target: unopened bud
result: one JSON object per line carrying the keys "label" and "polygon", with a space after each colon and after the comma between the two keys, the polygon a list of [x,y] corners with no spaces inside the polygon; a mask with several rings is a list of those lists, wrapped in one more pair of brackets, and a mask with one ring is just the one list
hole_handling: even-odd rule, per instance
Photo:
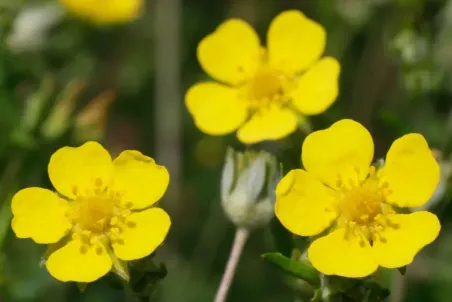
{"label": "unopened bud", "polygon": [[226,155],[225,163],[223,169],[221,185],[221,195],[223,208],[227,215],[236,226],[243,227],[250,229],[263,226],[269,222],[274,215],[274,205],[275,199],[274,190],[279,178],[276,159],[268,153],[264,152],[247,151],[243,153],[229,149]]}

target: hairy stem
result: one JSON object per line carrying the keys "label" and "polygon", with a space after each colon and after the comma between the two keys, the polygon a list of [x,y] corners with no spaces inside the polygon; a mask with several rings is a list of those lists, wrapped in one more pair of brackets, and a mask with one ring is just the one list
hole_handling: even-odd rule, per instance
{"label": "hairy stem", "polygon": [[237,228],[235,235],[234,241],[232,246],[229,258],[220,284],[215,297],[215,302],[222,302],[226,301],[226,298],[233,279],[235,274],[235,272],[245,244],[249,235],[249,231],[244,228]]}

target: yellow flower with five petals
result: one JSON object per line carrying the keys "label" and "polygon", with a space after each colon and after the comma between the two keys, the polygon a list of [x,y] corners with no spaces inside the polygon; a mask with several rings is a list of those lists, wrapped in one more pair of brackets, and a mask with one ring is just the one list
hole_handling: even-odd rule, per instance
{"label": "yellow flower with five petals", "polygon": [[88,142],[79,147],[64,147],[56,151],[51,157],[48,167],[49,178],[59,194],[43,188],[33,187],[24,189],[15,194],[12,201],[12,211],[14,216],[11,225],[18,238],[30,238],[40,244],[49,244],[58,243],[61,247],[52,252],[46,262],[47,269],[52,276],[61,281],[92,282],[106,274],[112,269],[113,262],[120,260],[128,261],[142,258],[150,254],[164,241],[171,224],[170,218],[164,210],[152,206],[164,195],[169,182],[169,174],[165,167],[157,165],[153,159],[133,150],[123,151],[114,161],[108,152],[97,142]]}
{"label": "yellow flower with five petals", "polygon": [[59,0],[67,9],[83,18],[84,18],[98,24],[111,24],[128,22],[138,17],[143,7],[143,0]]}
{"label": "yellow flower with five petals", "polygon": [[377,170],[371,165],[374,154],[374,145],[370,133],[360,124],[351,120],[340,120],[327,129],[311,133],[304,141],[302,149],[302,160],[305,170],[301,169],[292,170],[280,181],[276,189],[275,214],[284,226],[293,233],[302,236],[320,236],[312,242],[308,249],[308,258],[316,269],[325,274],[349,277],[362,277],[372,274],[378,267],[395,268],[402,267],[411,263],[415,255],[426,245],[432,242],[439,235],[440,225],[438,218],[430,212],[422,211],[406,214],[397,214],[396,208],[415,207],[423,205],[432,195],[439,181],[440,172],[439,167],[422,135],[413,133],[405,135],[393,142],[387,154],[384,167]]}
{"label": "yellow flower with five petals", "polygon": [[323,27],[298,11],[290,10],[280,14],[272,21],[267,34],[267,48],[262,48],[258,35],[251,26],[239,19],[231,19],[226,21],[199,43],[197,51],[198,60],[204,71],[218,82],[211,81],[195,84],[186,92],[186,104],[198,128],[204,132],[213,135],[222,135],[237,131],[238,139],[244,143],[255,143],[265,140],[275,140],[283,138],[296,130],[300,115],[315,115],[324,112],[335,100],[338,94],[338,81],[340,66],[336,59],[329,57],[321,57],[324,51],[326,42],[326,33]]}

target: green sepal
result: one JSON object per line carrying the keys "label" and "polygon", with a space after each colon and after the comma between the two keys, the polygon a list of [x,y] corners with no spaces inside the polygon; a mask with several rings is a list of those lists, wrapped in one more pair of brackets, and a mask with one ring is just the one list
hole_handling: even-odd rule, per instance
{"label": "green sepal", "polygon": [[78,282],[76,282],[77,287],[81,293],[84,293],[85,292],[88,285],[88,283]]}
{"label": "green sepal", "polygon": [[307,282],[313,286],[317,288],[320,284],[320,280],[318,272],[306,261],[304,260],[295,261],[285,256],[280,253],[267,253],[260,256],[265,260],[271,263],[281,269],[285,272],[297,278],[299,278]]}
{"label": "green sepal", "polygon": [[112,268],[112,272],[119,276],[120,278],[126,282],[129,282],[130,280],[130,276],[129,272],[128,263],[124,261],[119,259],[115,256],[113,256],[111,257],[113,265]]}
{"label": "green sepal", "polygon": [[401,267],[397,268],[397,269],[403,277],[406,273],[407,267],[408,266],[405,266]]}

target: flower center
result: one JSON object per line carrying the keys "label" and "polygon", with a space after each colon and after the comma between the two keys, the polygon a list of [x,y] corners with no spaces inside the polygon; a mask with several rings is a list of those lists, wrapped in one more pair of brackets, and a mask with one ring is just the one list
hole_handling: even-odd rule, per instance
{"label": "flower center", "polygon": [[347,186],[339,179],[337,184],[340,190],[338,192],[338,202],[337,207],[340,214],[338,221],[338,225],[347,229],[347,234],[351,233],[371,242],[377,239],[382,241],[386,240],[381,236],[381,232],[387,227],[397,228],[398,226],[394,224],[388,219],[387,214],[391,214],[395,213],[391,206],[385,202],[387,195],[391,194],[387,184],[380,184],[379,180],[374,167],[371,167],[368,178],[362,182],[358,183],[350,179]]}
{"label": "flower center", "polygon": [[384,202],[384,196],[378,189],[370,188],[364,184],[363,186],[353,187],[344,192],[339,205],[339,211],[346,220],[360,224],[366,224],[378,215],[382,213],[382,205]]}
{"label": "flower center", "polygon": [[96,233],[100,233],[104,232],[109,225],[110,221],[114,215],[114,200],[109,199],[104,196],[94,196],[86,198],[79,201],[77,217],[77,221],[81,229],[90,231]]}
{"label": "flower center", "polygon": [[262,67],[257,73],[254,77],[246,86],[247,99],[251,102],[253,107],[257,107],[268,106],[270,102],[281,100],[285,93],[286,93],[289,80],[286,75],[274,69],[267,67]]}

